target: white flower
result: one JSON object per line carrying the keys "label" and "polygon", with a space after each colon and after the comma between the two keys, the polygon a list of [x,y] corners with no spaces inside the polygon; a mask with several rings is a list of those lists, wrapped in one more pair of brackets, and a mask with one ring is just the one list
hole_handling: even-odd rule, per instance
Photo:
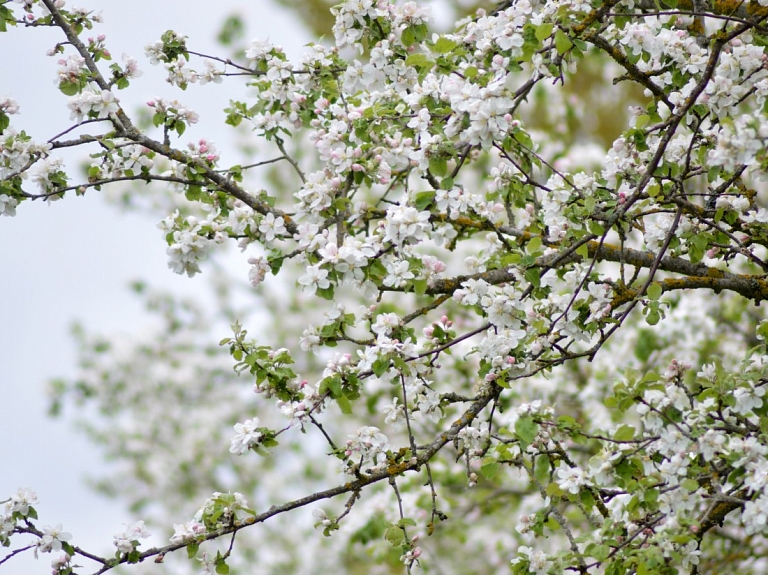
{"label": "white flower", "polygon": [[173,232],[173,243],[167,248],[166,252],[169,257],[168,267],[178,274],[186,273],[190,278],[201,271],[197,263],[207,256],[208,249],[214,241],[197,233],[201,226],[191,217],[187,219],[190,227]]}
{"label": "white flower", "polygon": [[326,289],[330,286],[330,282],[328,279],[328,271],[321,268],[319,264],[312,266],[308,266],[306,269],[306,273],[298,279],[298,283],[309,288],[311,293],[313,293],[318,289]]}
{"label": "white flower", "polygon": [[740,387],[734,390],[733,395],[736,402],[733,410],[740,414],[745,415],[750,413],[755,409],[761,407],[763,404],[762,396],[765,395],[765,387],[761,386],[756,388],[746,387]]}
{"label": "white flower", "polygon": [[386,415],[385,419],[385,423],[390,424],[395,423],[404,417],[405,411],[403,405],[398,405],[399,398],[394,396],[391,403],[385,404],[382,410]]}
{"label": "white flower", "polygon": [[695,540],[691,540],[679,550],[683,557],[683,569],[688,570],[691,565],[698,565],[699,563],[701,552],[699,549],[699,544]]}
{"label": "white flower", "polygon": [[430,213],[426,211],[419,212],[416,208],[404,205],[397,205],[389,208],[387,212],[385,228],[385,235],[384,240],[399,245],[413,241],[421,241],[424,237],[425,232],[429,230],[431,226],[429,222]]}
{"label": "white flower", "polygon": [[263,436],[262,432],[258,431],[258,427],[260,422],[258,417],[234,425],[234,430],[236,431],[236,435],[232,437],[229,452],[236,454],[241,455],[248,451],[253,446],[258,444],[261,440]]}
{"label": "white flower", "polygon": [[19,106],[17,102],[13,98],[7,97],[0,97],[0,112],[10,115],[17,114],[19,110]]}
{"label": "white flower", "polygon": [[537,575],[544,575],[548,572],[549,562],[545,553],[541,551],[534,551],[531,547],[521,546],[518,549],[518,557],[512,560],[510,564],[515,565],[524,561],[528,561],[528,572]]}
{"label": "white flower", "polygon": [[459,431],[458,438],[460,447],[466,451],[470,455],[480,455],[487,447],[489,435],[487,429],[478,429],[471,426],[467,426]]}
{"label": "white flower", "polygon": [[746,502],[742,516],[742,521],[745,527],[745,531],[749,535],[757,533],[765,533],[768,527],[768,496],[762,495],[755,500]]}
{"label": "white flower", "polygon": [[274,214],[270,212],[260,222],[258,229],[263,235],[263,240],[266,242],[271,242],[278,236],[286,235],[287,231],[284,224],[284,219],[280,217],[275,218]]}
{"label": "white flower", "polygon": [[67,542],[73,537],[70,533],[62,531],[62,525],[59,524],[55,527],[47,526],[43,527],[43,537],[37,542],[37,546],[35,550],[35,555],[37,558],[37,552],[47,553],[54,551],[61,551],[63,542]]}
{"label": "white flower", "polygon": [[254,287],[260,284],[265,279],[267,271],[270,271],[270,266],[266,259],[262,257],[253,257],[248,259],[248,263],[252,266],[249,272],[249,280]]}
{"label": "white flower", "polygon": [[321,508],[316,508],[318,509],[313,510],[312,514],[315,519],[317,519],[319,525],[322,525],[323,527],[327,527],[331,525],[332,521],[327,514],[325,510]]}
{"label": "white flower", "polygon": [[138,63],[137,59],[127,55],[123,53],[122,58],[125,65],[123,71],[124,76],[127,78],[136,78],[140,77],[144,73],[138,69]]}
{"label": "white flower", "polygon": [[151,535],[145,526],[144,521],[139,521],[130,524],[126,524],[126,529],[121,533],[115,534],[113,543],[121,553],[131,553],[138,545],[138,539],[146,539]]}
{"label": "white flower", "polygon": [[557,481],[558,486],[563,490],[574,494],[578,494],[582,486],[586,485],[587,481],[583,470],[577,467],[570,467],[564,464],[557,469],[557,475],[559,479]]}
{"label": "white flower", "polygon": [[704,435],[698,439],[698,445],[699,451],[706,461],[711,461],[717,456],[727,450],[727,437],[722,431],[718,431],[710,428],[706,431]]}
{"label": "white flower", "polygon": [[173,544],[177,544],[182,543],[187,540],[193,539],[206,532],[205,526],[199,522],[194,520],[183,524],[173,524],[174,534],[169,541]]}
{"label": "white flower", "polygon": [[394,313],[384,313],[378,315],[374,324],[372,324],[371,329],[374,333],[379,334],[388,335],[396,328],[400,326],[400,318]]}
{"label": "white flower", "polygon": [[406,260],[402,260],[398,261],[390,262],[386,266],[388,274],[383,281],[384,285],[392,287],[403,287],[407,284],[407,280],[412,279],[415,277],[413,273],[409,271],[410,263]]}
{"label": "white flower", "polygon": [[5,505],[6,510],[8,514],[18,513],[23,516],[28,516],[30,506],[36,504],[38,501],[36,493],[29,489],[24,489],[20,488],[17,492],[17,495],[12,497]]}

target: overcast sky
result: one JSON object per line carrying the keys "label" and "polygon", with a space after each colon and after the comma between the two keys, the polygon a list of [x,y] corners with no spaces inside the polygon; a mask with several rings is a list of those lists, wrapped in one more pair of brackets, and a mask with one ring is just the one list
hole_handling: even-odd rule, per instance
{"label": "overcast sky", "polygon": [[[15,218],[0,217],[0,277],[4,304],[0,317],[0,501],[26,486],[38,492],[40,525],[61,523],[74,537],[73,543],[93,552],[112,553],[111,537],[133,518],[120,503],[104,499],[90,491],[83,480],[102,464],[97,451],[65,420],[52,420],[46,416],[45,384],[50,378],[76,375],[76,356],[70,329],[75,320],[82,322],[91,333],[137,332],[148,319],[127,286],[135,278],[181,293],[202,289],[201,284],[168,271],[164,242],[153,218],[119,213],[92,191],[82,198],[73,197],[51,204],[24,202]],[[178,0],[117,2],[113,0],[79,0],[76,5],[102,10],[105,23],[88,34],[107,34],[107,45],[118,63],[123,52],[138,58],[144,75],[118,96],[129,111],[155,96],[175,97],[200,113],[203,118],[197,130],[187,133],[190,139],[204,135],[216,141],[219,148],[227,152],[226,129],[217,125],[229,96],[227,85],[191,86],[184,94],[163,82],[162,69],[150,67],[142,48],[170,28],[189,36],[189,48],[212,54],[225,52],[214,42],[219,25],[229,13],[239,12],[248,24],[248,37],[270,38],[294,58],[309,38],[292,15],[264,0],[219,0],[215,3],[199,0]],[[44,141],[68,125],[67,98],[59,93],[54,83],[57,58],[45,57],[45,52],[63,38],[59,30],[13,29],[0,36],[0,96],[8,95],[19,101],[21,114],[12,118],[12,125]],[[29,554],[0,566],[2,573],[50,574],[50,554],[35,562]],[[0,560],[11,549],[0,548]]]}

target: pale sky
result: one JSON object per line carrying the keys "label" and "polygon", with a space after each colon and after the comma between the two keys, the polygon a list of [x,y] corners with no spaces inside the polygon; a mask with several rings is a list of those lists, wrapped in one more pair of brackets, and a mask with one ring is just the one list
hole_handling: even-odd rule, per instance
{"label": "pale sky", "polygon": [[[16,218],[0,217],[0,277],[4,302],[0,326],[0,502],[22,487],[34,488],[39,498],[40,526],[60,524],[74,536],[73,543],[95,553],[113,554],[112,535],[124,530],[123,524],[134,519],[121,503],[98,497],[83,481],[103,464],[96,449],[65,420],[47,418],[46,383],[50,378],[76,375],[76,355],[69,327],[78,319],[90,333],[138,332],[149,320],[127,286],[135,278],[181,293],[204,289],[201,282],[178,276],[167,269],[164,240],[156,225],[157,221],[144,216],[120,214],[101,199],[96,191],[83,197],[68,197],[51,205],[27,202],[19,205]],[[171,28],[190,37],[188,48],[211,54],[227,54],[214,40],[224,17],[238,11],[248,24],[248,38],[266,38],[283,46],[290,57],[297,57],[310,38],[291,14],[265,0],[219,0],[214,3],[198,0],[130,1],[80,0],[75,4],[102,11],[105,23],[85,36],[104,33],[115,62],[125,53],[138,58],[143,75],[118,96],[129,111],[155,96],[175,97],[202,114],[201,125],[187,132],[183,141],[204,136],[214,140],[225,155],[232,145],[225,140],[233,132],[217,123],[234,88],[227,85],[192,86],[184,93],[163,82],[163,71],[145,60],[142,47]],[[64,37],[59,30],[13,29],[0,36],[0,96],[10,95],[21,105],[20,115],[12,116],[12,127],[25,130],[37,140],[46,140],[68,125],[67,99],[54,85],[57,58],[45,57],[45,52]],[[27,553],[0,566],[0,573],[50,574],[50,553],[36,561]],[[0,549],[0,559],[19,545]],[[148,545],[165,543],[157,537]]]}

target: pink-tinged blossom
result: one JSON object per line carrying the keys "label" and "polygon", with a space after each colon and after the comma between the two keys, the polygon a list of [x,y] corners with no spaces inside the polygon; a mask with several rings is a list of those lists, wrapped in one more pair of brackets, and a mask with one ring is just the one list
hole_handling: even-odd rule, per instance
{"label": "pink-tinged blossom", "polygon": [[138,539],[145,539],[151,536],[150,532],[146,528],[143,520],[126,525],[126,529],[122,532],[114,535],[114,539],[113,543],[119,552],[126,554],[135,550],[138,545]]}
{"label": "pink-tinged blossom", "polygon": [[61,572],[65,569],[70,569],[70,573],[72,568],[70,563],[72,558],[68,553],[62,553],[59,557],[52,560],[51,565],[54,574],[57,574]]}
{"label": "pink-tinged blossom", "polygon": [[178,100],[167,100],[163,98],[156,98],[147,102],[147,106],[153,108],[157,114],[164,114],[171,118],[178,118],[189,124],[196,124],[199,120],[199,114],[193,110],[183,105]]}
{"label": "pink-tinged blossom", "polygon": [[137,78],[143,75],[143,73],[138,67],[138,62],[136,58],[123,54],[122,59],[124,63],[123,74],[125,78]]}
{"label": "pink-tinged blossom", "polygon": [[13,98],[7,97],[0,97],[0,112],[4,113],[8,115],[13,115],[19,113],[19,106],[17,102]]}
{"label": "pink-tinged blossom", "polygon": [[205,525],[196,520],[192,520],[183,524],[173,524],[174,534],[170,539],[171,544],[180,544],[195,539],[201,535],[205,534],[206,530]]}
{"label": "pink-tinged blossom", "polygon": [[253,257],[248,259],[248,263],[252,266],[249,271],[249,280],[254,287],[255,287],[264,281],[266,275],[270,270],[269,264],[265,258],[261,257]]}
{"label": "pink-tinged blossom", "polygon": [[84,69],[85,61],[80,55],[72,54],[65,59],[61,59],[57,62],[60,66],[58,73],[57,84],[66,83],[76,84],[80,82],[81,76],[85,73]]}

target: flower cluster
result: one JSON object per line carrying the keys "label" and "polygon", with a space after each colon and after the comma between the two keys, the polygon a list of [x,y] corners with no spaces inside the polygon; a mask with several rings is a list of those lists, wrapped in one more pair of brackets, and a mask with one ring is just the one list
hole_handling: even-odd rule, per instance
{"label": "flower cluster", "polygon": [[[131,179],[162,183],[171,207],[160,224],[171,270],[192,277],[204,270],[219,244],[238,245],[256,306],[242,306],[233,295],[213,321],[181,322],[189,306],[154,302],[169,319],[168,338],[189,327],[190,339],[130,350],[131,363],[107,346],[87,343],[83,377],[68,392],[110,414],[147,412],[146,398],[172,390],[180,403],[211,416],[192,431],[179,414],[152,411],[153,433],[122,428],[109,443],[112,453],[152,459],[120,488],[135,495],[146,482],[180,506],[178,488],[152,471],[163,467],[148,447],[154,437],[174,435],[173,448],[158,444],[196,495],[205,481],[237,481],[261,501],[284,496],[286,472],[298,499],[274,512],[307,504],[306,494],[349,494],[343,512],[314,512],[323,534],[344,537],[345,550],[412,568],[431,559],[417,543],[422,531],[442,538],[450,572],[467,571],[467,557],[482,555],[494,571],[511,564],[514,573],[655,571],[662,573],[714,564],[724,555],[750,552],[736,567],[750,573],[763,571],[768,549],[756,536],[768,534],[767,353],[768,319],[746,305],[765,300],[768,263],[768,115],[768,43],[759,10],[707,6],[693,14],[661,12],[651,4],[516,0],[467,17],[446,33],[433,32],[430,10],[411,1],[345,0],[334,8],[333,46],[312,45],[296,63],[276,44],[256,39],[230,58],[201,55],[187,47],[189,39],[171,30],[144,50],[151,64],[162,64],[172,89],[225,80],[233,69],[247,80],[247,95],[230,100],[225,122],[249,135],[244,150],[260,157],[234,165],[209,137],[182,140],[199,115],[171,98],[149,100],[152,126],[144,133],[114,97],[140,72],[129,56],[105,78],[94,64],[111,58],[105,35],[61,45],[57,85],[70,98],[71,122],[90,134],[74,141],[61,134],[42,146],[9,125],[16,101],[0,98],[0,214],[14,216],[24,201]],[[239,532],[252,512],[240,493],[215,493],[188,523],[174,525],[173,545],[186,545],[207,571],[226,572],[230,554],[197,549],[212,534]],[[234,373],[217,364],[217,353],[201,346],[205,328],[248,315],[221,344],[234,361]],[[33,496],[21,494],[5,504],[0,533],[4,545],[32,515]],[[58,150],[92,144],[88,181],[74,184]],[[39,531],[37,551],[65,551],[55,569],[70,568],[69,535],[57,527]],[[140,522],[115,537],[119,561],[131,562],[146,530]],[[93,18],[47,3],[69,39]],[[328,492],[336,468],[318,461],[324,453],[340,463],[346,479]],[[253,340],[242,326],[247,321],[268,326]],[[277,440],[289,455],[274,465],[249,455],[280,457]],[[470,531],[445,520],[450,515],[470,518]],[[370,549],[383,539],[398,550],[388,554]],[[510,510],[522,518],[515,531],[507,529]],[[274,540],[289,541],[278,517]],[[634,90],[618,93],[611,86],[632,83]],[[175,377],[196,387],[172,386]]]}

